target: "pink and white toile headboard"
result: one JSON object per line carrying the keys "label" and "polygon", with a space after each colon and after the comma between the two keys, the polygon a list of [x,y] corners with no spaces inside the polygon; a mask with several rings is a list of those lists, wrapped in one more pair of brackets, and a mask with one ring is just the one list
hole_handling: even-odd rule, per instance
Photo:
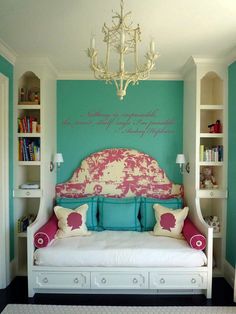
{"label": "pink and white toile headboard", "polygon": [[67,182],[56,185],[56,197],[75,198],[98,195],[102,195],[106,197],[116,197],[118,198],[136,196],[140,196],[164,199],[175,197],[183,197],[183,189],[182,185],[173,184],[167,177],[164,171],[159,166],[156,160],[144,153],[135,150],[119,148],[119,149],[113,148],[94,153],[82,161],[80,167],[76,169],[71,179]]}

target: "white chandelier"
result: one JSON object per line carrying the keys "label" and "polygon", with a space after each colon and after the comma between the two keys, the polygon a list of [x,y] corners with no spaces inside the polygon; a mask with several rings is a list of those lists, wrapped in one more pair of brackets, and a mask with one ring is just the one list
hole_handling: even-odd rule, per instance
{"label": "white chandelier", "polygon": [[[124,1],[122,0],[120,5],[121,9],[120,14],[116,12],[112,19],[112,25],[110,28],[104,23],[102,30],[104,34],[104,41],[106,44],[106,56],[104,64],[99,64],[97,59],[98,53],[95,47],[95,38],[91,38],[91,46],[88,50],[88,55],[91,59],[91,68],[94,72],[95,79],[104,80],[108,83],[115,82],[117,93],[121,101],[126,94],[127,87],[131,82],[133,85],[138,84],[138,80],[144,80],[148,78],[152,69],[154,68],[158,54],[155,50],[155,42],[152,40],[150,44],[150,50],[145,54],[146,62],[141,66],[139,65],[138,58],[138,42],[141,42],[140,35],[141,34],[139,24],[136,28],[132,28],[132,22],[127,23],[127,19],[131,12],[124,14]],[[117,71],[113,71],[110,67],[110,57],[112,51],[116,51],[119,56]],[[134,68],[132,71],[125,71],[125,58],[129,54],[133,54]]]}

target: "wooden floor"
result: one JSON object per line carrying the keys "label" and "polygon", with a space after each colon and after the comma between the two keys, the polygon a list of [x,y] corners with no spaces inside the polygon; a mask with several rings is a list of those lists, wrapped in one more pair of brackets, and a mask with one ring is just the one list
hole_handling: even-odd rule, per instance
{"label": "wooden floor", "polygon": [[212,299],[208,300],[202,295],[187,295],[183,296],[157,295],[93,295],[73,295],[51,294],[36,294],[33,299],[28,299],[27,294],[27,277],[18,277],[5,289],[0,291],[0,311],[2,311],[5,306],[10,303],[20,303],[25,304],[29,303],[38,304],[47,304],[70,305],[103,305],[152,306],[231,306],[236,306],[236,305],[233,301],[233,290],[227,282],[222,278],[213,278],[213,288]]}

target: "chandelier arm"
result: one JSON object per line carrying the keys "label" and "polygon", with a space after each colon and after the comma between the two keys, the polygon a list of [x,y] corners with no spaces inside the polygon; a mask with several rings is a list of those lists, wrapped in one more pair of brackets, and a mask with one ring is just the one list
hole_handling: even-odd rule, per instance
{"label": "chandelier arm", "polygon": [[[107,42],[106,57],[105,66],[106,72],[109,72],[109,64],[110,54],[109,39]],[[109,31],[108,33],[108,39],[109,37]]]}
{"label": "chandelier arm", "polygon": [[137,33],[135,30],[135,54],[134,52],[135,60],[135,67],[136,69],[135,68],[136,72],[137,72],[139,68],[138,61],[137,45]]}

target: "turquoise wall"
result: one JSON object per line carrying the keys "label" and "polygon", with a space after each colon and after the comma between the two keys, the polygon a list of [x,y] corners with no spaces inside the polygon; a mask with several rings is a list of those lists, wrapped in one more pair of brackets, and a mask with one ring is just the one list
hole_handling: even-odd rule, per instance
{"label": "turquoise wall", "polygon": [[14,71],[13,65],[0,55],[0,73],[1,73],[9,78],[9,154],[10,158],[9,163],[9,193],[10,197],[9,201],[10,211],[9,213],[10,217],[9,216],[10,224],[10,258],[11,260],[14,256],[14,224],[13,215],[14,217],[13,208],[13,197],[12,199],[13,191],[13,69]]}
{"label": "turquoise wall", "polygon": [[229,263],[234,267],[235,266],[236,258],[236,206],[235,208],[236,200],[236,144],[236,126],[235,122],[236,112],[236,61],[229,67],[228,76],[229,86],[229,94],[228,103],[229,107],[228,134],[228,149],[229,147],[228,169],[231,171],[228,171],[228,197],[227,220],[227,231],[226,258]]}
{"label": "turquoise wall", "polygon": [[183,124],[183,81],[144,81],[136,86],[129,86],[126,98],[122,101],[117,97],[114,85],[107,85],[102,81],[82,81],[58,80],[57,85],[57,151],[63,153],[64,161],[58,174],[57,182],[63,182],[69,179],[73,172],[84,158],[92,153],[103,149],[115,147],[133,148],[151,155],[153,157],[159,161],[159,165],[166,170],[168,177],[175,182],[181,183],[182,179],[179,173],[179,167],[175,164],[176,154],[182,152]]}

